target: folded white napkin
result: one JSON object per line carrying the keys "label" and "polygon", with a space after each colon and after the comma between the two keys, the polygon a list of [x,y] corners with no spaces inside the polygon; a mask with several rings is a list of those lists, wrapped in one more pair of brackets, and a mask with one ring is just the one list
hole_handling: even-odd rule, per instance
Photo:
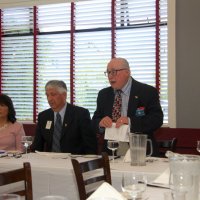
{"label": "folded white napkin", "polygon": [[169,185],[169,181],[170,169],[168,168],[160,175],[151,183],[148,185],[153,185],[163,187],[167,187],[168,189]]}
{"label": "folded white napkin", "polygon": [[130,149],[131,148],[129,148],[126,153],[123,160],[125,162],[131,162]]}
{"label": "folded white napkin", "polygon": [[130,129],[129,125],[125,125],[125,124],[121,126],[118,128],[116,128],[116,123],[113,123],[111,128],[106,128],[105,130],[105,134],[104,138],[108,140],[115,140],[123,142],[129,142],[129,135]]}
{"label": "folded white napkin", "polygon": [[109,184],[109,183],[105,182],[101,184],[95,192],[91,194],[91,196],[86,200],[91,200],[100,198],[100,199],[102,198],[103,199],[107,197],[108,198],[112,198],[118,200],[125,200],[125,197],[121,196],[123,195],[121,194],[113,187]]}

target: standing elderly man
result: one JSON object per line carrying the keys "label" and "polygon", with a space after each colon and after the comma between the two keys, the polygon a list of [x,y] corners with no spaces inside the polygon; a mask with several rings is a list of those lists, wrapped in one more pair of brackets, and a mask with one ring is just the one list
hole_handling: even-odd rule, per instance
{"label": "standing elderly man", "polygon": [[[123,58],[114,58],[109,62],[107,66],[107,70],[105,73],[108,77],[109,82],[111,86],[103,89],[99,92],[97,99],[97,106],[96,110],[92,119],[94,128],[96,132],[103,132],[107,127],[111,127],[112,123],[115,122],[117,128],[124,124],[129,124],[131,133],[137,132],[141,132],[148,135],[148,137],[152,140],[153,146],[153,155],[156,156],[158,155],[158,151],[156,143],[153,135],[154,131],[160,127],[163,123],[163,113],[160,105],[159,98],[157,90],[153,87],[149,85],[141,83],[133,79],[131,76],[129,64],[127,60]],[[116,112],[116,102],[120,103],[120,111],[119,116]],[[123,155],[124,155],[128,147],[119,149],[122,151],[117,153]]]}
{"label": "standing elderly man", "polygon": [[38,114],[38,120],[35,137],[32,147],[33,150],[53,152],[66,152],[74,154],[97,154],[97,147],[96,134],[92,131],[90,114],[88,110],[84,108],[72,105],[66,102],[67,94],[67,89],[66,85],[63,81],[57,80],[52,80],[46,83],[45,89],[48,102],[51,108],[50,108]]}

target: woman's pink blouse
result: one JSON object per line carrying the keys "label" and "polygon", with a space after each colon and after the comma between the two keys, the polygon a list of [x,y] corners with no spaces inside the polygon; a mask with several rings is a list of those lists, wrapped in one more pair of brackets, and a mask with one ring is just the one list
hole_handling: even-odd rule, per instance
{"label": "woman's pink blouse", "polygon": [[0,131],[0,148],[1,150],[12,151],[19,151],[23,152],[23,145],[21,143],[21,137],[25,135],[25,132],[22,124],[18,122],[14,122],[16,123],[11,124],[13,123],[10,124],[5,128],[1,130]]}

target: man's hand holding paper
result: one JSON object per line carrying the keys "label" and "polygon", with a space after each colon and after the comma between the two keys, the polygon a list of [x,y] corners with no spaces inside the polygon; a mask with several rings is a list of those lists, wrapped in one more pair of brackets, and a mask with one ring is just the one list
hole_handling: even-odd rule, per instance
{"label": "man's hand holding paper", "polygon": [[106,128],[105,130],[105,134],[104,139],[111,140],[115,140],[123,142],[129,142],[129,132],[130,130],[129,125],[124,124],[122,125],[118,128],[116,128],[116,123],[112,123],[112,126],[110,128]]}

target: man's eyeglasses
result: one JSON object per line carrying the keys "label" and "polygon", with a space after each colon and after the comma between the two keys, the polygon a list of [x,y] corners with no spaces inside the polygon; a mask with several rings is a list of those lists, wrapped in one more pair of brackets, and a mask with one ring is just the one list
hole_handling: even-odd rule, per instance
{"label": "man's eyeglasses", "polygon": [[104,72],[105,76],[110,76],[108,75],[116,76],[118,71],[127,70],[127,68],[123,68],[114,70],[108,71],[106,71]]}

